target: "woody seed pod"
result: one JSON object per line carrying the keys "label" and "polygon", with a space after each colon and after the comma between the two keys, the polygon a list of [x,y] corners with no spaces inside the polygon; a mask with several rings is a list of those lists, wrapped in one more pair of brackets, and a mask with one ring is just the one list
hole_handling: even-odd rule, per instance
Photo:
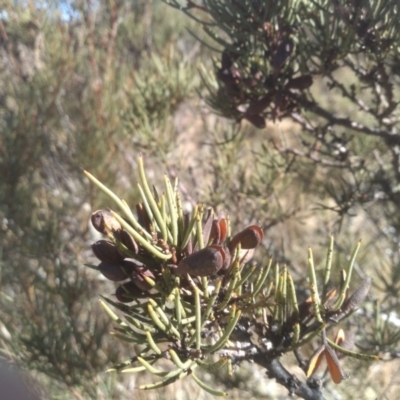
{"label": "woody seed pod", "polygon": [[246,115],[245,118],[247,120],[253,125],[258,128],[260,129],[264,129],[266,126],[265,118],[258,114],[254,114],[256,115]]}
{"label": "woody seed pod", "polygon": [[220,241],[221,234],[220,230],[219,221],[217,220],[213,220],[213,221],[210,234],[210,240],[212,240],[212,244],[218,244],[222,241]]}
{"label": "woody seed pod", "polygon": [[260,99],[255,101],[250,102],[249,106],[245,112],[246,117],[251,116],[258,114],[262,112],[268,107],[271,102],[271,97],[272,96],[268,95]]}
{"label": "woody seed pod", "polygon": [[93,213],[91,217],[91,221],[95,229],[99,232],[105,234],[109,233],[110,231],[114,231],[119,229],[122,227],[119,223],[112,215],[110,211],[106,210],[98,210]]}
{"label": "woody seed pod", "polygon": [[187,273],[191,276],[210,276],[215,274],[223,267],[226,256],[226,252],[221,246],[215,245],[211,245],[190,255],[179,262],[178,267],[173,271],[178,275],[183,275]]}
{"label": "woody seed pod", "polygon": [[341,312],[345,315],[349,314],[351,312],[361,304],[364,300],[368,293],[372,283],[372,278],[367,276],[362,282],[362,283],[358,289],[347,299],[346,299],[341,308]]}
{"label": "woody seed pod", "polygon": [[[138,245],[132,236],[126,231],[122,229],[121,229],[116,232],[116,236],[119,241],[129,250],[135,254],[138,254],[139,250],[139,246]],[[125,255],[120,249],[121,254],[125,257]]]}
{"label": "woody seed pod", "polygon": [[117,264],[123,261],[125,257],[121,255],[117,248],[112,242],[105,240],[101,240],[96,242],[92,245],[92,249],[95,256],[101,261],[106,263]]}
{"label": "woody seed pod", "polygon": [[286,85],[286,89],[295,89],[304,90],[308,88],[312,85],[313,81],[312,76],[310,75],[304,75],[299,77],[291,79],[290,79]]}
{"label": "woody seed pod", "polygon": [[210,239],[212,239],[212,244],[220,244],[224,242],[226,238],[227,234],[228,226],[225,218],[221,218],[217,220],[214,220],[212,226],[210,234]]}
{"label": "woody seed pod", "polygon": [[209,242],[211,237],[213,222],[214,224],[213,216],[211,213],[210,214],[206,221],[203,225],[202,229],[203,241],[206,246]]}
{"label": "woody seed pod", "polygon": [[98,270],[108,279],[112,281],[121,281],[126,280],[129,276],[122,266],[119,264],[114,264],[102,262],[98,266]]}
{"label": "woody seed pod", "polygon": [[325,346],[325,357],[327,362],[328,370],[332,379],[334,383],[338,384],[343,380],[347,378],[347,376],[343,371],[341,367],[340,362],[337,355],[333,349],[327,344]]}
{"label": "woody seed pod", "polygon": [[149,217],[142,203],[140,203],[136,205],[136,209],[139,223],[145,230],[150,231],[151,222]]}
{"label": "woody seed pod", "polygon": [[260,227],[256,225],[252,225],[235,235],[230,241],[229,248],[232,253],[236,247],[240,243],[242,249],[253,249],[262,241],[263,237],[263,232]]}

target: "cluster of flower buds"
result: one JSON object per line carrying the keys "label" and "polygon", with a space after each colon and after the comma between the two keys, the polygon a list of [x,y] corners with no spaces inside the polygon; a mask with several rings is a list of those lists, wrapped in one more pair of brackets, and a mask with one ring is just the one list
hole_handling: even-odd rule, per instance
{"label": "cluster of flower buds", "polygon": [[138,260],[137,257],[141,258],[140,254],[144,253],[132,236],[125,230],[121,226],[109,210],[99,210],[92,214],[91,220],[94,227],[97,231],[107,236],[109,240],[102,239],[96,242],[91,246],[94,254],[101,262],[96,268],[108,279],[116,282],[129,281],[119,286],[116,291],[116,296],[119,301],[124,302],[129,302],[133,299],[144,295],[146,291],[150,290],[151,286],[145,281],[145,277],[155,278],[153,274],[148,266]]}
{"label": "cluster of flower buds", "polygon": [[[334,242],[331,236],[322,286],[318,282],[311,249],[308,250],[308,270],[310,298],[298,303],[295,284],[287,267],[276,264],[272,269],[272,259],[265,265],[246,265],[252,258],[256,247],[262,242],[264,233],[259,225],[251,225],[232,236],[228,217],[217,217],[211,208],[206,211],[202,205],[196,205],[190,213],[184,214],[176,182],[173,188],[169,179],[164,176],[164,192],[160,196],[155,189],[151,190],[144,172],[143,159],[139,157],[138,162],[140,181],[138,185],[142,202],[136,206],[136,217],[129,206],[88,172],[87,177],[114,201],[122,212],[122,216],[111,210],[100,210],[93,213],[91,220],[95,229],[106,237],[92,244],[93,253],[101,261],[95,268],[108,279],[120,283],[115,294],[118,301],[102,296],[101,305],[117,325],[113,334],[122,340],[144,346],[135,356],[113,368],[117,371],[147,371],[164,378],[160,381],[139,387],[147,390],[161,387],[189,375],[204,389],[215,395],[227,395],[206,385],[192,371],[197,367],[211,372],[226,364],[231,371],[232,364],[243,359],[250,360],[261,354],[267,359],[277,357],[290,351],[296,351],[296,358],[301,359],[300,348],[311,340],[321,336],[322,342],[308,362],[301,360],[306,376],[311,378],[318,369],[322,359],[326,359],[333,382],[340,383],[346,376],[339,362],[340,354],[367,360],[377,360],[377,356],[364,355],[346,349],[343,339],[332,341],[327,338],[326,331],[328,326],[336,324],[353,313],[366,297],[372,281],[368,276],[350,296],[348,291],[359,243],[354,250],[348,265],[341,273],[342,278],[338,289],[329,288]],[[172,362],[174,370],[164,371],[155,367],[155,363],[160,360]],[[122,318],[115,314],[108,305],[114,307],[123,314]],[[165,342],[169,344],[168,350],[163,350]],[[220,355],[216,362],[211,358]]]}
{"label": "cluster of flower buds", "polygon": [[[222,99],[230,99],[231,105],[231,113],[237,120],[246,119],[256,127],[261,129],[265,127],[265,118],[269,117],[273,119],[285,116],[296,108],[296,102],[292,91],[303,91],[309,88],[313,82],[311,74],[297,75],[289,62],[293,54],[295,45],[293,40],[287,33],[275,32],[270,28],[270,24],[266,24],[265,31],[265,39],[268,43],[264,61],[249,58],[246,52],[242,58],[239,50],[236,54],[230,49],[226,49],[222,52],[221,61],[221,67],[215,72],[220,84],[218,96]],[[213,103],[218,106],[217,98]],[[226,104],[222,107],[227,108]]]}
{"label": "cluster of flower buds", "polygon": [[[96,230],[109,238],[96,241],[92,246],[93,253],[101,261],[97,268],[107,279],[117,282],[127,281],[119,286],[116,291],[116,297],[121,302],[129,302],[136,298],[146,296],[146,292],[152,289],[158,282],[162,282],[162,270],[165,266],[171,270],[172,274],[183,277],[187,275],[191,277],[216,277],[228,274],[232,266],[233,256],[236,250],[240,248],[240,258],[241,264],[250,261],[253,256],[255,247],[260,244],[263,238],[263,232],[260,226],[254,225],[248,227],[232,237],[228,238],[228,221],[224,218],[215,218],[211,210],[202,225],[202,231],[201,244],[190,235],[186,241],[184,247],[170,245],[158,236],[157,232],[152,232],[152,241],[154,246],[159,246],[167,254],[171,254],[171,258],[167,262],[159,260],[143,246],[137,243],[130,233],[124,229],[109,210],[98,210],[92,214],[91,221]],[[141,205],[137,207],[138,219],[143,229],[149,232],[151,228],[146,210]],[[184,230],[188,231],[193,217],[189,213],[184,216]],[[190,285],[183,278],[182,284]]]}
{"label": "cluster of flower buds", "polygon": [[225,218],[215,219],[210,215],[205,224],[203,230],[204,242],[209,245],[200,250],[195,246],[194,248],[190,242],[183,251],[183,257],[177,264],[175,271],[176,274],[181,275],[188,274],[192,276],[211,276],[216,274],[223,275],[229,271],[232,265],[233,254],[239,245],[243,255],[241,262],[249,262],[253,256],[255,247],[263,240],[263,232],[260,226],[253,225],[240,232],[227,241],[227,222]]}

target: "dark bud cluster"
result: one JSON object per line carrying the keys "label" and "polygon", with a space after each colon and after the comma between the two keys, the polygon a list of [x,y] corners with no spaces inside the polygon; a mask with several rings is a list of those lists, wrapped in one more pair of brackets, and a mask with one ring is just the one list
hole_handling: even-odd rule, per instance
{"label": "dark bud cluster", "polygon": [[[159,232],[152,231],[150,220],[144,207],[140,203],[136,208],[139,225],[151,235],[153,245],[160,248],[172,257],[167,261],[158,259],[145,248],[137,243],[130,233],[123,229],[109,210],[99,210],[93,213],[91,220],[94,228],[109,238],[97,241],[92,246],[93,253],[101,261],[97,268],[107,279],[117,282],[127,281],[119,285],[116,291],[116,297],[121,302],[130,302],[136,298],[146,296],[146,292],[163,285],[162,270],[167,267],[173,275],[181,277],[182,286],[190,288],[190,282],[185,279],[186,275],[193,277],[213,277],[224,276],[229,273],[234,259],[235,251],[240,248],[240,258],[242,262],[247,262],[253,257],[254,249],[263,240],[263,232],[260,226],[254,225],[248,227],[232,237],[228,237],[228,224],[226,218],[215,218],[212,212],[202,221],[202,230],[200,238],[190,234],[187,241],[174,246],[161,239]],[[184,231],[189,231],[193,215],[186,214],[184,220]]]}

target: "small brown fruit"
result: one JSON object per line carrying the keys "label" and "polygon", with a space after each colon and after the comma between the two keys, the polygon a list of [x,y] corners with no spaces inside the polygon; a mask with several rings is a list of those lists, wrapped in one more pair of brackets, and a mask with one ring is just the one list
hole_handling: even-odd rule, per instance
{"label": "small brown fruit", "polygon": [[286,85],[286,89],[295,89],[304,90],[308,88],[313,84],[313,80],[311,75],[304,75],[296,78],[290,79]]}
{"label": "small brown fruit", "polygon": [[103,262],[98,265],[98,270],[108,279],[112,281],[121,281],[125,280],[129,278],[129,276],[124,269],[120,264],[112,264]]}
{"label": "small brown fruit", "polygon": [[211,245],[190,255],[179,262],[178,267],[173,271],[178,275],[183,275],[187,273],[191,276],[210,276],[215,274],[223,267],[226,256],[226,253],[222,246],[215,245]]}
{"label": "small brown fruit", "polygon": [[96,242],[92,245],[92,249],[95,256],[101,261],[106,263],[115,264],[121,263],[125,257],[121,255],[117,248],[112,242],[105,240],[101,240]]}
{"label": "small brown fruit", "polygon": [[[132,236],[126,231],[122,229],[120,229],[116,235],[116,238],[129,250],[134,254],[138,254],[139,250],[139,246],[138,245]],[[125,256],[126,256],[121,250],[120,251],[124,257]]]}
{"label": "small brown fruit", "polygon": [[254,114],[256,115],[246,115],[244,118],[250,122],[251,124],[260,129],[264,129],[266,126],[265,118],[258,114]]}
{"label": "small brown fruit", "polygon": [[268,107],[271,102],[271,95],[267,95],[262,98],[255,101],[250,102],[249,106],[245,112],[246,117],[251,116],[258,114],[262,112]]}
{"label": "small brown fruit", "polygon": [[99,232],[105,234],[117,230],[121,228],[121,226],[117,220],[113,217],[110,211],[106,210],[98,210],[93,213],[91,217],[91,221],[95,229]]}
{"label": "small brown fruit", "polygon": [[234,236],[231,240],[229,248],[232,253],[236,247],[240,244],[242,249],[253,249],[262,241],[263,237],[263,233],[262,228],[256,225],[253,225],[248,227]]}

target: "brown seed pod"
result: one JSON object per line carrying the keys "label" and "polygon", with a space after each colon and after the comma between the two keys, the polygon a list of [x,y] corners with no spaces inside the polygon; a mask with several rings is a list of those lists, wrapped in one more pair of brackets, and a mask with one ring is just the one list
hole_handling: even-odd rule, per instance
{"label": "brown seed pod", "polygon": [[154,280],[155,278],[154,274],[149,270],[142,267],[138,267],[132,274],[132,280],[136,285],[138,288],[144,291],[149,291],[152,287],[147,281],[146,283],[145,277],[148,277]]}
{"label": "brown seed pod", "polygon": [[126,303],[133,301],[134,299],[138,297],[142,297],[144,293],[141,289],[138,288],[134,282],[130,281],[119,286],[117,289],[115,294],[117,299],[121,302]]}
{"label": "brown seed pod", "polygon": [[272,67],[276,70],[281,68],[286,62],[292,53],[294,47],[294,43],[292,39],[288,38],[285,38],[279,45],[272,59]]}
{"label": "brown seed pod", "polygon": [[220,218],[219,220],[220,236],[220,243],[223,243],[225,240],[227,236],[228,230],[228,223],[226,219],[224,218]]}
{"label": "brown seed pod", "polygon": [[364,300],[368,293],[372,283],[372,278],[370,277],[365,277],[360,286],[349,298],[345,300],[341,308],[341,312],[345,315],[347,315],[360,305]]}
{"label": "brown seed pod", "polygon": [[313,84],[313,80],[311,75],[304,75],[296,78],[290,79],[286,85],[285,89],[295,89],[304,90],[308,88]]}
{"label": "brown seed pod", "polygon": [[260,99],[255,101],[250,102],[249,106],[245,112],[246,117],[251,116],[258,114],[262,112],[268,107],[271,102],[271,95],[267,95]]}
{"label": "brown seed pod", "polygon": [[240,243],[242,249],[253,249],[262,241],[263,237],[263,233],[262,228],[256,225],[253,225],[248,227],[234,236],[231,240],[229,247],[232,254],[234,250]]}
{"label": "brown seed pod", "polygon": [[126,231],[122,229],[118,232],[118,237],[121,243],[126,246],[128,250],[129,250],[135,254],[138,254],[139,250],[139,246],[138,245],[132,236]]}
{"label": "brown seed pod", "polygon": [[211,237],[211,233],[214,220],[212,219],[214,218],[212,213],[210,213],[210,214],[203,225],[202,228],[203,242],[205,246],[207,246]]}
{"label": "brown seed pod", "polygon": [[231,265],[232,258],[230,252],[228,248],[224,248],[225,253],[225,257],[223,265],[220,271],[227,271]]}
{"label": "brown seed pod", "polygon": [[321,345],[321,346],[317,348],[310,358],[306,370],[306,377],[308,378],[312,376],[318,369],[325,354],[325,345]]}
{"label": "brown seed pod", "polygon": [[[130,251],[134,254],[138,254],[139,252],[139,247],[135,240],[128,232],[123,229],[118,229],[118,230],[114,232],[114,238],[119,242],[122,244]],[[122,257],[130,257],[128,256],[132,254],[126,254],[122,248],[122,247],[119,246],[117,247]]]}
{"label": "brown seed pod", "polygon": [[256,115],[247,115],[243,118],[247,120],[248,120],[251,124],[260,129],[264,129],[266,126],[265,118],[258,114],[254,114]]}
{"label": "brown seed pod", "polygon": [[343,380],[347,378],[347,376],[343,371],[341,367],[340,362],[337,355],[333,349],[327,344],[325,346],[325,357],[327,362],[328,370],[334,383],[338,384]]}
{"label": "brown seed pod", "polygon": [[211,245],[190,255],[179,262],[178,267],[173,271],[178,275],[183,275],[187,273],[191,276],[210,276],[215,274],[223,267],[226,257],[226,253],[222,246],[215,245]]}
{"label": "brown seed pod", "polygon": [[115,264],[121,263],[125,257],[121,255],[117,248],[112,242],[105,240],[101,240],[96,242],[92,245],[92,249],[95,256],[101,261],[106,263]]}
{"label": "brown seed pod", "polygon": [[126,270],[127,269],[123,268],[121,264],[114,264],[103,262],[98,265],[98,270],[108,279],[112,281],[122,281],[128,279],[130,275]]}
{"label": "brown seed pod", "polygon": [[228,226],[226,219],[222,217],[223,218],[221,218],[217,220],[213,220],[213,224],[211,230],[210,237],[210,241],[212,238],[212,244],[220,244],[224,242],[226,238],[227,234]]}
{"label": "brown seed pod", "polygon": [[151,222],[149,217],[142,203],[140,203],[136,205],[136,209],[138,217],[138,221],[141,226],[146,230],[149,232],[151,231]]}
{"label": "brown seed pod", "polygon": [[93,213],[91,217],[91,221],[95,229],[99,232],[105,234],[109,233],[111,231],[120,230],[121,226],[118,221],[114,218],[109,210],[98,210]]}
{"label": "brown seed pod", "polygon": [[210,242],[212,239],[212,244],[219,244],[221,243],[220,238],[221,234],[220,230],[219,221],[217,220],[213,220],[213,221],[210,234]]}

